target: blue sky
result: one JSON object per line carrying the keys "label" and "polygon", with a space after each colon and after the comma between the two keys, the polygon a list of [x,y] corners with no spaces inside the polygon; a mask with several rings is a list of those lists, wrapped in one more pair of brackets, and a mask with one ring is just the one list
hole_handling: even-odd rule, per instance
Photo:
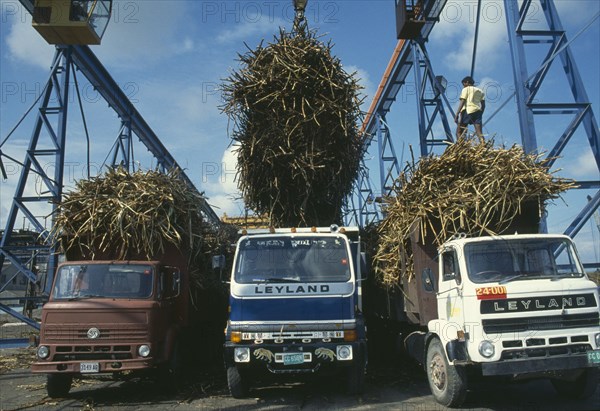
{"label": "blue sky", "polygon": [[[114,1],[113,15],[101,45],[90,47],[125,91],[164,144],[201,191],[205,191],[218,214],[241,215],[244,207],[236,198],[235,159],[229,146],[228,120],[220,111],[221,98],[218,87],[231,71],[238,68],[237,53],[256,47],[262,40],[271,41],[281,27],[291,29],[293,14],[292,1],[194,1],[188,0]],[[309,26],[334,43],[333,51],[341,60],[347,71],[356,71],[364,88],[366,111],[396,44],[393,0],[309,0],[306,14]],[[34,102],[47,78],[54,48],[46,43],[31,26],[30,16],[17,0],[0,0],[1,13],[0,46],[0,138],[1,142]],[[451,84],[447,95],[455,108],[457,104],[456,86],[471,66],[476,0],[449,1],[427,44],[435,72],[445,76]],[[493,113],[514,89],[503,4],[493,0],[485,0],[474,79],[487,90],[488,114]],[[83,81],[84,111],[92,139],[92,164],[101,165],[119,132],[120,123],[115,114]],[[572,48],[597,119],[600,108],[600,23],[597,19],[572,42]],[[413,84],[410,76],[387,118],[398,154],[408,161],[409,144],[418,152],[418,139]],[[578,131],[556,166],[560,175],[586,180],[599,178],[587,140]],[[66,185],[85,176],[85,137],[77,106],[73,103],[69,120]],[[598,0],[556,0],[556,4],[568,35],[573,38],[600,10]],[[486,125],[484,132],[505,144],[520,143],[516,109],[512,101]],[[580,191],[566,195],[550,208],[549,231],[562,232],[582,207],[587,193]],[[0,226],[4,227],[19,173],[18,166],[4,160],[10,177],[0,181]],[[29,115],[1,150],[22,161],[35,118]],[[542,150],[551,148],[570,119],[553,118],[536,123],[538,144]],[[563,101],[568,85],[557,64],[551,70],[539,97],[550,101]],[[591,222],[575,239],[586,262],[600,261],[598,248],[600,233],[593,231]],[[154,164],[139,141],[135,147],[135,157],[145,169]],[[537,67],[546,49],[530,50],[527,59],[530,72]],[[535,3],[527,22],[532,28],[542,23],[543,17],[539,4]],[[377,165],[371,159],[372,180],[378,182]],[[33,193],[40,190],[34,183],[28,190]],[[377,154],[374,144],[369,153],[374,158]],[[48,214],[41,209],[39,215]]]}

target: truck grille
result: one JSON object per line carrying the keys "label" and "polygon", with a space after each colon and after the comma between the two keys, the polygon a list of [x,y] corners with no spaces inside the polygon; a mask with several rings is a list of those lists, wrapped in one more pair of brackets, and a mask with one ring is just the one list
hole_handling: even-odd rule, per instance
{"label": "truck grille", "polygon": [[[88,326],[84,327],[79,326],[73,327],[62,326],[58,327],[48,326],[44,326],[44,341],[48,343],[83,342],[81,341],[90,342],[90,340],[87,336]],[[131,326],[127,328],[112,328],[108,326],[106,327],[99,327],[100,335],[95,341],[101,341],[105,342],[114,341],[125,341],[130,342],[145,341],[149,338],[147,329],[144,327],[137,327]]]}
{"label": "truck grille", "polygon": [[599,312],[592,313],[569,315],[563,315],[536,317],[526,317],[495,319],[484,319],[482,322],[485,334],[496,334],[514,332],[519,332],[537,330],[555,330],[590,327],[599,327]]}
{"label": "truck grille", "polygon": [[547,347],[532,348],[517,350],[507,350],[502,353],[501,360],[508,360],[530,358],[542,358],[563,355],[569,355],[583,353],[592,350],[591,346],[588,344],[575,344],[563,346]]}
{"label": "truck grille", "polygon": [[58,346],[55,348],[56,352],[53,358],[53,361],[76,361],[99,360],[123,360],[133,358],[131,352],[131,347],[123,345],[124,346]]}

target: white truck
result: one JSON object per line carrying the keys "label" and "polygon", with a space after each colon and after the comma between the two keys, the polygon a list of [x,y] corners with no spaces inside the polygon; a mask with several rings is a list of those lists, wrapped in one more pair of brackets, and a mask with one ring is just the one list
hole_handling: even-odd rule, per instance
{"label": "white truck", "polygon": [[447,406],[459,406],[465,399],[469,379],[490,376],[504,376],[516,379],[549,378],[558,394],[581,399],[594,393],[599,381],[600,353],[599,293],[597,285],[588,278],[578,257],[574,243],[565,235],[529,234],[469,238],[462,236],[455,237],[438,248],[425,245],[416,238],[412,239],[415,275],[411,280],[405,279],[402,285],[402,293],[387,294],[385,299],[380,299],[380,307],[387,307],[389,318],[416,326],[402,337],[405,347],[425,368],[432,393],[438,402]]}

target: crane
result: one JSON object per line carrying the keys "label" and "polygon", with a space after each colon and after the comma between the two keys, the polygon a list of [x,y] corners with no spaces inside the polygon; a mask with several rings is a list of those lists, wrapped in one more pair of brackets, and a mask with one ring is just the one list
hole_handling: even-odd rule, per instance
{"label": "crane", "polygon": [[[97,40],[77,34],[86,29],[78,22],[53,21],[51,12],[48,24],[58,23],[53,27],[45,27],[34,19],[33,26],[50,43],[67,40],[77,44],[57,44],[48,81],[39,100],[36,118],[26,155],[23,161],[10,157],[0,149],[0,156],[21,165],[21,172],[2,236],[0,240],[0,266],[7,277],[0,286],[1,292],[20,274],[24,275],[29,283],[34,284],[39,280],[36,265],[47,258],[46,288],[50,286],[53,272],[58,256],[48,238],[48,230],[43,217],[38,217],[33,210],[42,207],[51,209],[45,214],[51,217],[62,197],[68,109],[70,98],[69,91],[78,86],[74,67],[82,73],[119,117],[122,123],[121,132],[117,139],[112,157],[112,166],[120,165],[129,169],[132,161],[129,147],[134,134],[154,157],[160,170],[181,169],[180,176],[190,189],[202,197],[198,190],[149,125],[88,46]],[[40,14],[40,7],[57,7],[65,1],[29,0],[19,0],[25,9],[34,16]],[[23,241],[15,230],[18,216],[22,216],[33,228],[35,241]],[[221,220],[205,199],[201,206],[201,212],[205,220],[214,227],[221,226]],[[13,310],[4,303],[7,299],[0,299],[0,309],[39,330],[37,322]],[[111,3],[90,0],[88,17],[84,24],[89,25],[94,23],[100,3]],[[37,180],[41,181],[43,188],[38,196],[27,195],[27,189]],[[41,165],[51,160],[56,165],[51,171]],[[16,269],[9,271],[5,268],[5,261]]]}
{"label": "crane", "polygon": [[[36,282],[38,274],[33,267],[35,257],[48,253],[48,272],[52,272],[55,262],[43,235],[46,231],[45,223],[31,210],[38,204],[57,204],[62,194],[63,167],[56,167],[52,176],[39,165],[50,158],[56,164],[63,165],[70,84],[76,83],[76,68],[82,73],[119,117],[122,127],[112,154],[112,164],[131,165],[131,141],[135,135],[154,157],[160,169],[181,168],[88,46],[100,42],[107,27],[95,24],[101,22],[93,12],[102,9],[110,15],[111,1],[78,1],[85,11],[83,20],[71,19],[70,8],[67,20],[55,21],[46,8],[73,2],[42,0],[18,0],[33,17],[33,27],[51,44],[57,43],[49,79],[39,103],[36,121],[25,160],[9,159],[22,165],[22,170],[0,244],[0,265],[6,260],[18,267],[17,275],[22,273],[31,282]],[[346,223],[364,226],[382,217],[377,198],[388,193],[400,170],[400,162],[387,116],[410,73],[414,74],[417,96],[420,155],[426,155],[452,141],[448,112],[453,117],[452,108],[445,93],[447,80],[435,72],[426,46],[431,32],[439,20],[448,0],[395,0],[397,45],[363,124],[365,154],[372,143],[376,143],[379,170],[370,170],[363,157],[354,193],[346,202],[348,210]],[[519,8],[515,8],[516,0],[504,0],[516,91],[523,144],[529,151],[536,151],[535,131],[531,116],[558,113],[570,113],[575,117],[566,130],[560,134],[550,155],[560,155],[576,129],[581,125],[585,130],[597,164],[600,170],[600,146],[598,126],[570,49],[570,45],[552,0],[540,0],[548,26],[547,30],[528,31],[524,25],[532,0],[524,0]],[[534,98],[550,67],[555,61],[559,61],[568,79],[575,102],[559,103],[541,103]],[[522,59],[526,48],[543,36],[542,44],[550,44],[550,50],[543,63],[534,72],[528,72]],[[14,231],[18,215],[23,216],[41,236],[39,244],[17,244]],[[599,190],[584,207],[578,218],[566,232],[573,237],[600,206]],[[25,187],[38,177],[44,186],[43,194],[27,197]],[[303,22],[307,0],[294,0],[295,21]],[[207,221],[219,226],[221,220],[206,202],[201,209]],[[584,181],[579,184],[586,189],[600,189],[600,181]],[[378,185],[372,184],[370,171],[379,171]],[[182,177],[192,190],[198,190],[186,174],[182,172]],[[6,174],[1,158],[10,158],[0,151],[0,173]],[[21,320],[35,327],[37,323],[21,315]],[[49,106],[51,100],[66,103],[58,106]],[[43,146],[38,143],[44,137],[51,143]],[[475,65],[476,47],[474,43],[472,70]],[[0,299],[0,310],[10,310]],[[7,284],[0,284],[1,292]]]}
{"label": "crane", "polygon": [[32,17],[32,25],[49,44],[73,45],[78,44],[100,44],[102,38],[109,22],[112,10],[112,0],[74,0],[70,1],[58,0],[36,0],[34,6]]}
{"label": "crane", "polygon": [[[347,200],[346,222],[364,225],[376,220],[381,213],[377,202],[371,199],[390,194],[394,182],[400,172],[399,160],[394,147],[394,140],[386,118],[410,74],[414,74],[415,83],[420,154],[424,157],[453,140],[447,113],[454,117],[453,110],[445,94],[447,82],[444,77],[435,73],[426,46],[430,34],[448,0],[396,0],[397,32],[398,41],[363,123],[365,153],[373,142],[377,142],[377,158],[379,165],[379,185],[375,189],[364,182],[372,181],[368,167],[362,167],[352,198]],[[547,154],[548,166],[552,166],[578,130],[584,133],[600,176],[600,134],[597,121],[571,49],[572,42],[582,31],[570,40],[563,26],[553,0],[540,0],[543,19],[534,29],[528,26],[529,12],[533,10],[533,0],[525,0],[520,4],[514,0],[504,0],[504,16],[506,20],[515,90],[500,106],[496,112],[486,116],[486,125],[513,98],[516,102],[522,145],[527,154],[538,152],[534,118],[547,118],[551,115],[570,115],[572,119],[564,130],[556,130],[555,143]],[[597,191],[563,232],[574,238],[600,206],[600,178],[588,181],[577,181],[578,189]],[[544,101],[540,90],[552,65],[559,67],[568,85],[563,101]],[[548,53],[536,69],[528,70],[526,62],[527,50],[543,45],[548,46]],[[475,67],[482,1],[478,0],[471,67],[471,76]],[[597,13],[584,29],[599,17]],[[544,233],[547,229],[543,222],[540,230]]]}

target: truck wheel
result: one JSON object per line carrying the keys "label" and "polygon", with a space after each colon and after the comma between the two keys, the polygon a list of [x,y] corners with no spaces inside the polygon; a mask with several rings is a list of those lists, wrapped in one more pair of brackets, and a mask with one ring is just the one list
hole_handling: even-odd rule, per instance
{"label": "truck wheel", "polygon": [[573,399],[582,399],[590,397],[595,391],[600,379],[600,369],[596,368],[586,368],[579,377],[572,381],[557,379],[551,379],[551,382],[555,390],[560,396]]}
{"label": "truck wheel", "polygon": [[427,349],[426,366],[426,370],[429,384],[433,395],[437,402],[448,407],[456,407],[462,404],[466,396],[467,387],[466,376],[464,370],[449,364],[441,342],[437,338],[432,340]]}
{"label": "truck wheel", "polygon": [[243,398],[247,396],[249,391],[248,381],[242,373],[238,370],[236,366],[227,366],[227,381],[229,390],[232,397],[237,398]]}
{"label": "truck wheel", "polygon": [[57,398],[66,397],[70,390],[72,383],[73,378],[71,374],[47,374],[47,381],[46,385],[48,396],[52,398]]}
{"label": "truck wheel", "polygon": [[358,394],[362,394],[364,390],[366,365],[364,360],[361,356],[357,361],[348,368],[347,381],[347,390],[348,394],[354,395]]}
{"label": "truck wheel", "polygon": [[161,370],[160,382],[163,388],[169,393],[176,393],[180,386],[183,379],[183,364],[181,356],[182,352],[180,343],[176,343],[173,349],[170,360],[168,362]]}

